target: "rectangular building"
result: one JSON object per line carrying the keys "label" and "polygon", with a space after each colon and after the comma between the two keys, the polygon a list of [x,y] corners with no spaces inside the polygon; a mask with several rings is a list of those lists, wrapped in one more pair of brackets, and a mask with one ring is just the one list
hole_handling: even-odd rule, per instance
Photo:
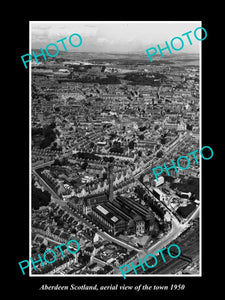
{"label": "rectangular building", "polygon": [[157,188],[153,188],[153,195],[158,199],[161,201],[165,202],[166,198],[166,194],[161,191],[161,190]]}
{"label": "rectangular building", "polygon": [[164,177],[162,176],[160,176],[157,181],[156,179],[153,180],[153,184],[156,188],[157,187],[162,184],[164,183]]}
{"label": "rectangular building", "polygon": [[126,224],[125,220],[117,215],[104,204],[99,205],[95,206],[92,209],[92,214],[93,218],[97,220],[105,227],[114,234],[124,231],[126,228]]}

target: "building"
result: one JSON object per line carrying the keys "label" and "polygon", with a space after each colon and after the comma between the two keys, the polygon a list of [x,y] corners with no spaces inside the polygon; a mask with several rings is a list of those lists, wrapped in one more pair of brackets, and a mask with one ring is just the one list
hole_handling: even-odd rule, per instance
{"label": "building", "polygon": [[120,216],[126,221],[126,226],[125,230],[129,233],[138,233],[143,234],[145,231],[145,222],[141,216],[134,211],[132,211],[127,207],[123,204],[121,205],[120,201],[116,198],[113,202],[108,203],[108,204],[113,211]]}
{"label": "building", "polygon": [[167,197],[166,198],[166,194],[161,191],[161,190],[156,187],[154,188],[153,189],[153,195],[159,200],[165,202]]}
{"label": "building", "polygon": [[100,204],[104,203],[108,201],[108,196],[104,193],[100,193],[102,194],[94,195],[89,195],[84,198],[83,205],[83,213],[87,215],[88,214],[92,212],[92,207],[93,207]]}
{"label": "building", "polygon": [[153,181],[153,183],[154,187],[158,187],[160,185],[164,183],[164,177],[163,176],[159,176],[157,181],[155,178]]}
{"label": "building", "polygon": [[135,212],[135,214],[141,216],[142,220],[145,222],[145,226],[146,230],[150,230],[149,229],[154,222],[154,217],[151,211],[142,205],[135,201],[125,197],[119,196],[117,197],[116,198],[116,202],[120,204],[121,210],[126,209],[130,211],[128,212]]}
{"label": "building", "polygon": [[147,209],[137,202],[127,198],[119,196],[112,200],[114,201],[109,201],[105,202],[100,205],[97,205],[92,208],[92,214],[93,220],[100,221],[101,224],[114,234],[126,231],[130,233],[142,234],[147,231],[151,231],[153,227],[155,219],[153,213],[148,209]]}
{"label": "building", "polygon": [[113,168],[114,166],[112,162],[108,162],[108,180],[109,186],[108,199],[109,200],[105,201],[105,197],[101,197],[102,202],[96,203],[92,202],[92,205],[86,201],[86,214],[91,213],[93,220],[99,223],[104,227],[111,233],[115,234],[126,231],[130,233],[142,234],[146,231],[150,231],[153,227],[154,223],[154,216],[152,212],[144,207],[136,201],[120,196],[114,197],[113,192]]}
{"label": "building", "polygon": [[107,207],[105,203],[103,204],[92,207],[92,216],[94,220],[98,221],[111,232],[114,234],[124,231],[126,228],[126,221],[108,207]]}

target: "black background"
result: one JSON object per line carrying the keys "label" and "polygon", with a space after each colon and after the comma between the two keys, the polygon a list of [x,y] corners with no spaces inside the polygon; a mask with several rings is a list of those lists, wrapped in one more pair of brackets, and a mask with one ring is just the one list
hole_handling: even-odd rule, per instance
{"label": "black background", "polygon": [[[16,34],[14,38],[14,63],[11,67],[11,75],[10,92],[13,91],[13,97],[8,101],[13,122],[13,132],[8,134],[12,147],[12,154],[7,154],[11,156],[10,179],[10,196],[8,200],[9,217],[13,219],[11,233],[13,237],[13,252],[10,260],[12,267],[8,266],[9,272],[15,274],[15,280],[13,285],[10,278],[10,291],[15,292],[17,296],[60,297],[75,297],[127,296],[162,297],[178,296],[203,297],[212,294],[219,294],[221,261],[223,260],[221,238],[221,223],[220,209],[223,200],[222,193],[222,187],[219,183],[219,179],[222,169],[222,162],[218,158],[219,147],[217,141],[223,139],[223,124],[219,112],[223,112],[222,85],[223,78],[222,71],[223,62],[222,29],[221,23],[213,11],[207,14],[203,11],[199,14],[195,13],[195,8],[188,10],[184,8],[189,15],[184,17],[180,13],[173,16],[167,11],[166,17],[158,10],[153,10],[150,2],[147,7],[143,1],[142,6],[136,9],[137,3],[129,4],[135,6],[136,13],[131,16],[128,6],[126,12],[121,13],[121,7],[111,3],[106,3],[98,10],[96,5],[92,11],[92,15],[87,15],[87,9],[91,10],[88,4],[86,8],[73,7],[73,16],[68,17],[68,13],[61,13],[59,18],[52,14],[58,4],[53,5],[53,11],[43,17],[44,7],[37,4],[34,9],[39,12],[35,16],[31,13],[24,14],[16,23]],[[202,277],[141,277],[137,275],[133,277],[127,277],[125,281],[122,277],[31,277],[22,274],[18,262],[29,258],[29,70],[25,69],[20,56],[29,53],[29,21],[77,21],[81,20],[106,21],[120,20],[125,21],[197,21],[202,20],[202,26],[206,29],[208,34],[207,39],[202,42],[202,146],[209,145],[214,151],[214,157],[208,161],[202,161]],[[99,285],[123,284],[136,286],[140,284],[157,285],[185,284],[186,288],[182,291],[143,291],[139,292],[119,291],[100,291],[96,292],[74,291],[40,291],[39,289],[43,284],[52,285],[68,285],[72,284],[79,285],[94,285],[95,283]],[[110,18],[107,14],[106,8],[110,10]],[[58,6],[58,10],[65,10]],[[13,217],[10,215],[13,210]]]}

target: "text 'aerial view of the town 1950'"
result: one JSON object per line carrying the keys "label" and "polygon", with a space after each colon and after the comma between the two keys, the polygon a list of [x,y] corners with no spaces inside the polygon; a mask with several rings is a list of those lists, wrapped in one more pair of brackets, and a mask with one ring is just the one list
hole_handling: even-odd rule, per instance
{"label": "text 'aerial view of the town 1950'", "polygon": [[[200,27],[202,22],[62,22],[45,22],[31,21],[30,26],[30,52],[34,56],[30,63],[30,162],[30,251],[32,259],[37,262],[30,266],[30,276],[122,276],[125,272],[127,276],[201,276],[201,230],[200,187],[201,180],[199,146],[200,137],[201,53],[201,44],[193,34],[195,28]],[[177,47],[169,41],[177,36]],[[190,32],[188,37],[181,34]]]}

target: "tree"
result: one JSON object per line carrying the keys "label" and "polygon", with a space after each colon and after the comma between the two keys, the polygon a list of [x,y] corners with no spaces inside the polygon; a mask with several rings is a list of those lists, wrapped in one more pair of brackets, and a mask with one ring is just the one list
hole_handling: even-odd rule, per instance
{"label": "tree", "polygon": [[165,137],[161,137],[160,141],[162,145],[163,143],[163,146],[166,142],[166,138]]}
{"label": "tree", "polygon": [[57,158],[56,158],[53,163],[53,165],[56,165],[61,166],[61,161]]}
{"label": "tree", "polygon": [[141,157],[142,155],[142,151],[140,149],[138,152],[138,156]]}
{"label": "tree", "polygon": [[152,238],[156,238],[158,236],[159,232],[159,226],[157,222],[155,222],[154,227],[151,233]]}
{"label": "tree", "polygon": [[92,140],[89,145],[90,148],[94,148],[95,144]]}
{"label": "tree", "polygon": [[54,217],[54,220],[57,224],[57,226],[63,226],[64,222],[61,220],[60,215],[59,217],[58,215]]}
{"label": "tree", "polygon": [[47,147],[50,146],[51,143],[56,139],[56,135],[54,131],[55,125],[54,121],[53,123],[50,124],[43,128],[43,132],[44,138],[41,142],[40,144],[40,148],[42,148],[42,149]]}
{"label": "tree", "polygon": [[43,128],[39,127],[40,128],[32,128],[32,137],[35,135],[42,135],[43,133]]}
{"label": "tree", "polygon": [[40,209],[38,208],[42,206],[46,206],[50,203],[51,197],[51,195],[46,191],[42,192],[41,189],[36,188],[33,184],[32,187],[32,208],[35,209]]}
{"label": "tree", "polygon": [[44,253],[46,249],[46,245],[42,243],[40,246],[40,252],[43,253]]}
{"label": "tree", "polygon": [[86,170],[87,166],[88,166],[88,162],[85,161],[81,166],[82,169],[85,170]]}
{"label": "tree", "polygon": [[114,141],[113,143],[113,147],[116,148],[120,148],[121,147],[121,143],[117,141]]}
{"label": "tree", "polygon": [[80,255],[78,257],[78,262],[82,264],[83,265],[87,265],[88,262],[89,264],[90,259],[90,255],[83,253],[80,249]]}
{"label": "tree", "polygon": [[149,150],[148,149],[147,156],[149,156],[153,153],[151,152],[153,151]]}
{"label": "tree", "polygon": [[107,179],[107,173],[105,171],[102,175],[102,179],[103,181]]}
{"label": "tree", "polygon": [[143,126],[139,128],[140,131],[144,131],[146,128],[146,126]]}
{"label": "tree", "polygon": [[158,151],[156,155],[158,157],[156,158],[161,158],[163,154],[163,151],[161,150],[159,151]]}
{"label": "tree", "polygon": [[76,234],[77,232],[78,231],[74,228],[72,228],[71,230],[71,234],[72,233]]}
{"label": "tree", "polygon": [[192,125],[191,124],[187,124],[187,130],[192,130]]}
{"label": "tree", "polygon": [[134,145],[135,145],[134,141],[130,141],[128,144],[129,149],[133,150],[134,149]]}

